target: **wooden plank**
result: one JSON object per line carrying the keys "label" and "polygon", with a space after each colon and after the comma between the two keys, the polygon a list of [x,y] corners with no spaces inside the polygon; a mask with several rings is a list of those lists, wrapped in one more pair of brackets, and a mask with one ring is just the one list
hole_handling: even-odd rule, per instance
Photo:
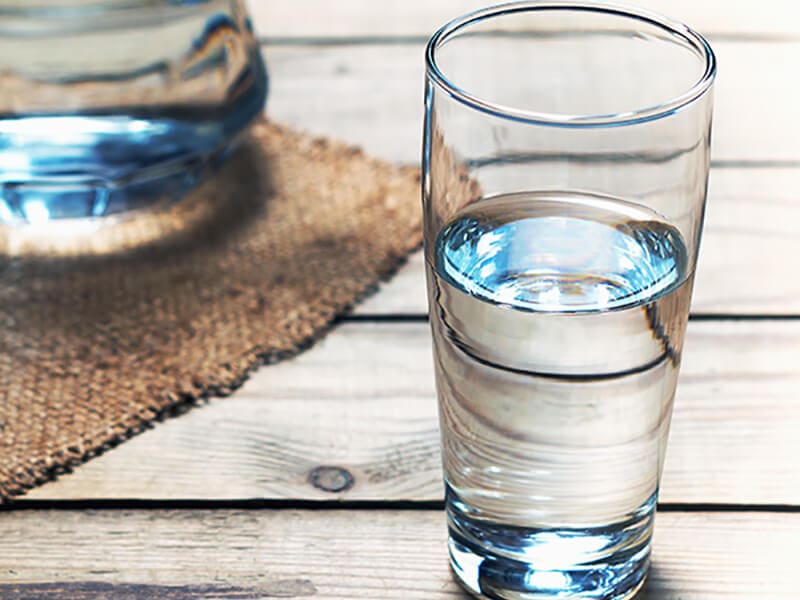
{"label": "wooden plank", "polygon": [[794,269],[790,264],[800,251],[800,238],[791,222],[800,217],[800,168],[786,169],[712,169],[705,225],[691,310],[696,313],[741,314],[800,314],[800,281],[786,275]]}
{"label": "wooden plank", "polygon": [[[733,314],[800,314],[800,278],[792,277],[794,257],[800,252],[800,243],[795,224],[800,218],[800,168],[765,168],[761,169],[712,169],[707,216],[692,305],[694,313]],[[424,314],[427,309],[423,257],[417,252],[390,282],[383,284],[379,292],[359,306],[355,312],[362,315],[395,314]]]}
{"label": "wooden plank", "polygon": [[[709,213],[694,306],[695,311],[732,314],[741,313],[783,314],[800,312],[800,279],[784,276],[789,269],[781,258],[796,255],[796,237],[791,227],[797,215],[796,190],[800,189],[800,142],[796,106],[800,104],[800,87],[792,73],[789,57],[800,55],[800,43],[769,44],[722,42],[717,46],[723,70],[719,82],[714,150],[715,159],[728,165],[743,162],[780,160],[797,162],[797,168],[713,169]],[[422,61],[421,46],[332,47],[270,47],[266,50],[273,76],[273,89],[267,112],[275,118],[312,131],[346,139],[383,158],[400,162],[417,162],[420,144]],[[388,289],[358,309],[361,314],[421,314],[426,311],[421,259],[417,256]]]}
{"label": "wooden plank", "polygon": [[[272,78],[267,111],[273,117],[317,133],[335,136],[362,146],[372,154],[395,162],[419,163],[422,130],[423,48],[420,43],[395,45],[319,46],[266,46],[265,53]],[[717,41],[713,44],[721,66],[715,94],[715,119],[712,156],[715,161],[800,161],[800,119],[795,108],[800,104],[800,85],[795,75],[794,57],[800,56],[800,41],[765,43],[738,41]]]}
{"label": "wooden plank", "polygon": [[[441,500],[439,444],[427,323],[356,324],[342,325],[315,348],[293,360],[259,370],[232,398],[211,401],[208,406],[170,421],[79,468],[75,473],[30,492],[31,499],[129,498],[172,499],[218,499],[265,498]],[[690,322],[661,495],[663,502],[800,504],[800,473],[795,464],[800,450],[800,403],[797,398],[800,387],[800,321],[793,321]]]}
{"label": "wooden plank", "polygon": [[[428,35],[445,22],[466,12],[491,4],[490,0],[438,0],[434,3],[420,0],[384,0],[377,2],[366,0],[341,0],[333,4],[322,0],[306,0],[302,3],[250,0],[249,5],[257,32],[264,38],[294,36],[298,37],[315,36],[336,37]],[[793,0],[766,0],[755,6],[747,0],[637,0],[636,5],[682,20],[702,32],[751,33],[782,35],[798,34],[798,6]]]}
{"label": "wooden plank", "polygon": [[[383,599],[468,599],[454,582],[447,567],[444,514],[438,511],[270,511],[156,511],[29,511],[0,513],[0,535],[3,539],[0,596],[6,600],[111,598],[129,600],[148,598],[317,598],[350,600],[356,598]],[[800,514],[664,513],[657,517],[651,576],[641,597],[657,600],[709,600],[796,599],[796,558],[800,551]]]}
{"label": "wooden plank", "polygon": [[422,251],[418,251],[409,257],[407,261],[389,281],[381,283],[378,291],[355,308],[354,314],[364,316],[387,315],[423,315],[427,313],[427,303],[424,256]]}

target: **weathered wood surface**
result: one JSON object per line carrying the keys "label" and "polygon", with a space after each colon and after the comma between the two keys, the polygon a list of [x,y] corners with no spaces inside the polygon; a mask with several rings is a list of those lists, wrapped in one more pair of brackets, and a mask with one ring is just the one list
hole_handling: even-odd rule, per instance
{"label": "weathered wood surface", "polygon": [[[211,401],[208,406],[162,424],[53,483],[31,492],[31,499],[115,498],[184,499],[232,499],[255,498],[436,500],[442,497],[436,409],[427,323],[352,323],[341,326],[315,348],[291,361],[259,370],[232,398]],[[800,401],[800,322],[764,321],[690,322],[662,489],[662,502],[800,504],[800,475],[796,457],[800,455]]]}
{"label": "weathered wood surface", "polygon": [[[277,37],[335,37],[428,35],[445,22],[466,12],[492,4],[491,0],[439,0],[428,2],[410,2],[406,0],[343,0],[333,3],[322,0],[305,0],[301,2],[277,2],[269,0],[250,0],[249,5],[257,32],[264,38]],[[755,4],[748,0],[638,0],[635,4],[685,22],[701,32],[756,35],[796,35],[798,31],[797,21],[800,11],[795,0],[766,0]]]}
{"label": "weathered wood surface", "polygon": [[[439,511],[271,511],[186,511],[28,511],[0,514],[0,537],[3,541],[3,556],[0,560],[0,596],[5,600],[44,600],[113,598],[117,600],[227,598],[258,600],[269,598],[382,599],[468,599],[453,581],[447,568],[444,515]],[[664,513],[657,518],[652,572],[646,590],[638,600],[793,600],[797,598],[796,559],[800,552],[800,514]]]}
{"label": "weathered wood surface", "polygon": [[[423,47],[422,43],[329,46],[301,45],[267,45],[264,50],[271,76],[271,92],[266,111],[275,118],[321,134],[332,135],[360,145],[374,155],[397,162],[419,163],[420,157],[423,106],[422,101],[424,74]],[[800,47],[800,39],[768,43],[749,41],[712,40],[719,62],[719,74],[715,90],[715,119],[711,158],[718,164],[737,164],[741,161],[792,161],[795,166],[800,164],[800,117],[794,108],[800,104],[800,84],[794,74]]]}
{"label": "weathered wood surface", "polygon": [[[145,499],[149,500],[275,498],[372,500],[441,499],[441,485],[429,342],[425,323],[350,323],[335,330],[317,347],[294,360],[261,370],[236,394],[162,424],[55,482],[30,493],[33,499]],[[468,598],[454,585],[446,566],[444,518],[440,511],[412,510],[285,510],[0,511],[0,599],[42,599],[255,598],[407,599]],[[755,5],[747,0],[637,0],[709,32],[720,59],[711,200],[693,310],[706,313],[800,314],[800,278],[794,277],[800,180],[799,89],[795,72],[800,49],[799,5],[792,0],[765,1]],[[422,76],[421,39],[447,19],[485,2],[476,0],[297,2],[250,1],[257,29],[265,40],[273,80],[268,112],[276,119],[362,145],[372,153],[397,162],[415,163],[419,156]],[[662,502],[800,505],[799,439],[800,320],[691,322],[663,483]],[[793,512],[666,512],[658,516],[652,578],[640,600],[790,600],[798,597],[794,574],[800,550],[800,514]],[[422,314],[425,309],[420,255],[359,312],[363,314]]]}

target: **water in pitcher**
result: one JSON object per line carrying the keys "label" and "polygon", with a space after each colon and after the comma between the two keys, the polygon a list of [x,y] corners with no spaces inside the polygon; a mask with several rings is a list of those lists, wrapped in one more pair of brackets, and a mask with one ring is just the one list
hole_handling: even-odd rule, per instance
{"label": "water in pitcher", "polygon": [[653,517],[692,285],[686,246],[678,230],[649,209],[618,199],[584,193],[514,193],[481,200],[463,209],[440,232],[428,264],[438,393],[443,432],[443,453],[452,564],[461,581],[474,592],[490,598],[544,598],[574,590],[577,597],[608,600],[628,597],[641,585],[647,567]]}
{"label": "water in pitcher", "polygon": [[267,75],[243,0],[163,0],[143,2],[124,0],[38,0],[34,3],[0,0],[0,148],[0,223],[40,223],[53,220],[111,215],[182,197],[226,152],[239,133],[262,111],[267,91]]}

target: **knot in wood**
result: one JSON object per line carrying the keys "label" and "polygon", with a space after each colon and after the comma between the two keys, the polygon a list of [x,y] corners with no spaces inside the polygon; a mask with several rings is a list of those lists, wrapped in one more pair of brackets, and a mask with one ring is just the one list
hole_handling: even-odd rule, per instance
{"label": "knot in wood", "polygon": [[334,493],[341,492],[348,490],[354,485],[354,477],[348,470],[340,467],[332,466],[320,466],[311,470],[308,477],[309,482],[315,487],[321,490]]}

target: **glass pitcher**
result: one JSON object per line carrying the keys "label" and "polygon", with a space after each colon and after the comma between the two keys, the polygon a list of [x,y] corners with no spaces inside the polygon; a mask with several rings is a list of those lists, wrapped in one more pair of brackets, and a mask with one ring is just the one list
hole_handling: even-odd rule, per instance
{"label": "glass pitcher", "polygon": [[224,157],[237,137],[262,110],[267,92],[266,71],[243,0],[0,0],[0,222],[18,224],[113,215],[180,198],[216,163]]}

